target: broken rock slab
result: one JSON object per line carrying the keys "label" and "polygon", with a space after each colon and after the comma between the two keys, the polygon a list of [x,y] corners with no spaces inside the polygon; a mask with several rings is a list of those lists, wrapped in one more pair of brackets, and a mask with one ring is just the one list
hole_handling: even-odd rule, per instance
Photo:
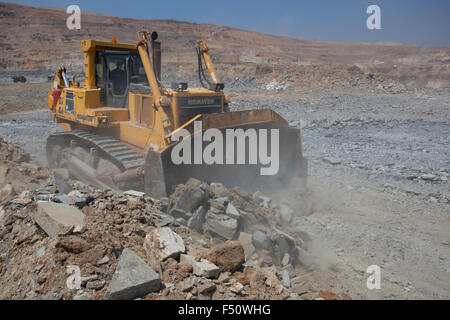
{"label": "broken rock slab", "polygon": [[291,222],[293,214],[293,210],[288,206],[284,204],[281,204],[280,207],[280,216],[281,220],[284,224],[288,224]]}
{"label": "broken rock slab", "polygon": [[229,203],[228,204],[226,208],[226,210],[225,214],[234,219],[238,219],[240,218],[240,214],[238,210],[238,209],[235,208],[233,204]]}
{"label": "broken rock slab", "polygon": [[130,249],[125,248],[123,251],[104,299],[113,300],[128,300],[142,297],[151,292],[160,291],[161,281],[158,273],[157,273],[145,263],[145,261]]}
{"label": "broken rock slab", "polygon": [[284,270],[282,273],[282,283],[284,287],[289,288],[290,288],[291,284],[289,273],[287,270]]}
{"label": "broken rock slab", "polygon": [[129,190],[124,192],[124,195],[127,195],[137,197],[142,197],[146,194],[143,192],[133,190]]}
{"label": "broken rock slab", "polygon": [[[66,181],[64,178],[65,176],[65,172],[61,172],[60,174],[59,172],[54,175],[54,177],[55,183],[58,191],[62,194],[66,194],[70,193],[73,189],[72,188]],[[68,177],[68,171],[67,173],[67,179]]]}
{"label": "broken rock slab", "polygon": [[236,219],[233,219],[226,215],[219,215],[213,214],[210,210],[206,215],[206,230],[216,234],[221,237],[229,240],[233,239],[236,233],[238,227],[238,223]]}
{"label": "broken rock slab", "polygon": [[298,262],[305,267],[308,271],[312,271],[315,269],[315,265],[313,260],[310,254],[305,250],[299,247],[296,247],[294,253],[294,255],[297,261]]}
{"label": "broken rock slab", "polygon": [[188,278],[178,283],[178,288],[183,292],[187,292],[191,291],[194,287],[194,279],[192,278]]}
{"label": "broken rock slab", "polygon": [[74,205],[75,203],[73,199],[65,194],[59,193],[60,194],[56,194],[52,199],[53,202],[66,204],[69,205]]}
{"label": "broken rock slab", "polygon": [[149,257],[155,257],[163,261],[168,258],[172,258],[177,259],[181,253],[183,253],[186,251],[183,239],[177,234],[168,227],[163,227],[154,229],[147,235],[144,241],[144,248],[146,252]]}
{"label": "broken rock slab", "polygon": [[200,233],[203,233],[202,226],[205,220],[206,210],[203,206],[200,206],[193,214],[191,218],[188,219],[187,226],[191,229],[195,230]]}
{"label": "broken rock slab", "polygon": [[166,215],[162,215],[160,220],[157,224],[157,227],[163,227],[174,223],[175,222],[175,218],[171,216]]}
{"label": "broken rock slab", "polygon": [[202,283],[198,287],[198,292],[201,294],[206,295],[211,293],[216,289],[216,285],[212,282],[208,282],[210,281]]}
{"label": "broken rock slab", "polygon": [[260,249],[264,249],[268,250],[271,249],[271,241],[269,237],[266,232],[258,230],[255,230],[253,233],[253,243],[256,248]]}
{"label": "broken rock slab", "polygon": [[239,241],[242,245],[244,249],[245,257],[246,261],[250,260],[256,249],[255,248],[252,242],[252,235],[248,233],[242,232],[240,232],[239,237]]}
{"label": "broken rock slab", "polygon": [[200,261],[196,261],[196,259],[192,256],[184,254],[183,253],[180,257],[180,263],[190,264],[193,268],[193,273],[198,276],[208,278],[217,278],[219,275],[219,267],[209,261],[205,259],[201,259]]}
{"label": "broken rock slab", "polygon": [[72,206],[60,203],[51,202],[47,201],[37,201],[37,209],[34,215],[34,220],[49,236],[53,238],[57,238],[59,233],[61,229],[65,227],[83,225],[85,216],[82,211]]}
{"label": "broken rock slab", "polygon": [[234,293],[239,294],[243,292],[244,288],[244,286],[239,282],[238,282],[234,284],[230,287],[230,291],[232,291]]}

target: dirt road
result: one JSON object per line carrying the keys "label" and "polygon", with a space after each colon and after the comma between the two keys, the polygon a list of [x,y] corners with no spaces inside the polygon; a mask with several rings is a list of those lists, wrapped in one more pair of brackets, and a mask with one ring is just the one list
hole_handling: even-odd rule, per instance
{"label": "dirt road", "polygon": [[16,112],[33,110],[45,108],[46,106],[46,95],[50,84],[46,83],[29,83],[25,84],[21,83],[0,83],[0,115]]}
{"label": "dirt road", "polygon": [[[302,128],[304,152],[310,163],[310,186],[313,199],[311,208],[299,210],[308,214],[297,216],[294,221],[297,228],[308,233],[312,239],[311,249],[317,264],[316,272],[305,272],[305,283],[299,284],[296,289],[330,286],[351,294],[353,298],[450,299],[450,194],[449,190],[450,166],[450,115],[448,109],[449,93],[396,95],[326,94],[287,91],[275,93],[262,90],[253,90],[233,98],[232,109],[272,108],[291,121],[298,121]],[[58,127],[50,121],[46,109],[22,114],[0,116],[0,136],[30,152],[36,158],[44,162],[45,139],[49,132],[57,131]],[[366,268],[372,264],[381,267],[381,290],[368,290],[366,286]]]}

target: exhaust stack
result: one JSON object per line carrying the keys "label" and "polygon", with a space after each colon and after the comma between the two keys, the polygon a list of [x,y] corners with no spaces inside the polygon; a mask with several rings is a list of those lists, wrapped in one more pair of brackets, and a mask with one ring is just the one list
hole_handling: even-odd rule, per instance
{"label": "exhaust stack", "polygon": [[161,42],[159,41],[155,41],[153,40],[151,44],[153,62],[153,66],[155,74],[156,77],[159,82],[161,81]]}

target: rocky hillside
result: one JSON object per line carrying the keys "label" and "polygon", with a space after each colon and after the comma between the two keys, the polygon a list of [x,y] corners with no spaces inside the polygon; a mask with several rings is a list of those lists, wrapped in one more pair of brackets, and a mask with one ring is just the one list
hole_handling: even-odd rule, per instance
{"label": "rocky hillside", "polygon": [[[32,7],[6,3],[0,3],[0,26],[2,30],[0,37],[0,70],[4,76],[5,71],[46,70],[46,74],[62,63],[75,72],[83,71],[83,59],[80,48],[80,39],[90,39],[109,40],[115,36],[119,42],[136,43],[136,32],[143,28],[158,31],[162,43],[163,65],[177,76],[195,75],[196,61],[192,43],[197,39],[204,39],[211,46],[213,59],[221,76],[246,78],[264,77],[267,84],[271,81],[291,82],[299,86],[318,87],[323,85],[339,87],[370,87],[374,78],[386,86],[393,80],[409,88],[444,88],[449,86],[449,76],[450,48],[425,48],[416,46],[386,43],[377,44],[316,42],[252,32],[223,26],[191,23],[168,20],[138,20],[85,12],[82,12],[82,30],[69,30],[66,26],[67,13],[61,9],[42,7]],[[344,79],[345,84],[338,83]]]}

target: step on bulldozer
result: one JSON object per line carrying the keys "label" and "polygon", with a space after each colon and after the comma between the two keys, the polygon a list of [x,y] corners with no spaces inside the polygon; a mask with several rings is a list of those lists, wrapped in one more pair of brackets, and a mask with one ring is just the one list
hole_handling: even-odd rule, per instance
{"label": "step on bulldozer", "polygon": [[[47,97],[52,119],[61,126],[62,131],[48,136],[46,148],[48,164],[51,168],[65,170],[71,177],[96,187],[118,191],[138,190],[154,197],[163,197],[173,192],[175,186],[193,177],[209,183],[218,181],[228,187],[241,186],[251,191],[286,188],[293,180],[306,184],[307,162],[302,153],[300,129],[292,126],[274,111],[261,109],[229,112],[229,98],[224,92],[224,84],[220,82],[209,55],[209,49],[205,42],[198,40],[195,45],[198,61],[198,74],[202,88],[189,88],[187,83],[172,83],[168,89],[161,82],[161,46],[156,32],[138,31],[138,42],[134,44],[119,43],[114,39],[110,42],[84,39],[80,44],[85,56],[85,82],[81,84],[74,79],[69,80],[64,66],[59,67]],[[268,158],[276,161],[275,170],[268,170]]]}

